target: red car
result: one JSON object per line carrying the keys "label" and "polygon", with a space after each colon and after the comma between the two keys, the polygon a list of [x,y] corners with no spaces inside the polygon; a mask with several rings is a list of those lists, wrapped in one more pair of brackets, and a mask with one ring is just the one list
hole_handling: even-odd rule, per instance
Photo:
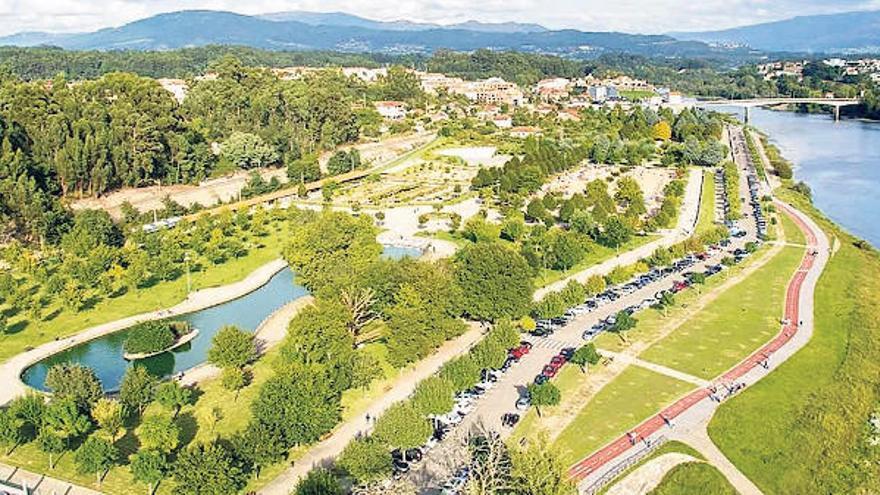
{"label": "red car", "polygon": [[523,344],[513,349],[508,354],[515,359],[519,359],[530,352],[531,345],[527,345]]}
{"label": "red car", "polygon": [[567,362],[563,356],[555,356],[550,360],[550,365],[558,369],[559,368]]}
{"label": "red car", "polygon": [[551,365],[547,365],[543,368],[542,373],[542,375],[548,378],[552,378],[553,377],[557,374],[558,370],[558,368],[556,368]]}
{"label": "red car", "polygon": [[689,284],[685,282],[681,281],[676,281],[673,285],[672,289],[671,289],[673,293],[677,293],[689,287]]}

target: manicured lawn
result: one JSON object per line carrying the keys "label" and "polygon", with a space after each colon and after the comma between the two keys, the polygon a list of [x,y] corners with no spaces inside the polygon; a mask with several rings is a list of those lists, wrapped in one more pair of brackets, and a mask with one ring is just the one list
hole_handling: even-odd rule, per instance
{"label": "manicured lawn", "polygon": [[642,359],[667,366],[706,379],[712,379],[733,366],[767,341],[779,331],[785,293],[788,282],[803,257],[803,248],[785,247],[779,254],[745,280],[726,291],[672,333],[640,355]]}
{"label": "manicured lawn", "polygon": [[703,182],[699,214],[695,230],[695,235],[699,236],[703,233],[708,231],[715,227],[715,174],[709,170],[703,171]]}
{"label": "manicured lawn", "polygon": [[724,453],[765,493],[870,493],[877,488],[877,469],[866,468],[877,451],[866,445],[866,420],[880,400],[880,380],[876,365],[880,360],[880,313],[880,260],[876,252],[856,248],[852,243],[853,239],[801,203],[801,208],[810,213],[830,235],[840,236],[841,247],[828,263],[818,284],[815,296],[815,327],[812,339],[806,346],[767,377],[721,406],[709,426],[710,436]]}
{"label": "manicured lawn", "polygon": [[788,216],[781,212],[778,217],[781,219],[780,223],[785,234],[786,242],[796,244],[804,245],[806,242],[806,238],[804,234],[793,221]]}
{"label": "manicured lawn", "polygon": [[604,387],[586,404],[578,415],[562,432],[554,443],[554,447],[558,448],[565,464],[570,465],[601,447],[673,402],[692,389],[693,385],[638,367],[630,366],[610,383]]}
{"label": "manicured lawn", "polygon": [[723,495],[737,495],[737,491],[728,481],[720,471],[712,465],[701,462],[691,462],[678,465],[668,472],[660,483],[649,495],[687,495],[700,494]]}
{"label": "manicured lawn", "polygon": [[590,243],[590,250],[584,260],[571,268],[564,271],[542,269],[535,279],[535,286],[540,288],[577,273],[597,264],[604,262],[615,257],[618,252],[625,252],[631,250],[655,240],[658,236],[652,235],[645,236],[635,236],[627,243],[623,245],[617,250],[594,243]]}
{"label": "manicured lawn", "polygon": [[[103,299],[93,307],[76,313],[62,308],[58,304],[46,309],[45,314],[58,313],[50,319],[34,323],[20,324],[16,317],[10,318],[11,331],[0,334],[0,362],[19,353],[55,339],[72,335],[93,326],[137,314],[172,306],[186,299],[187,278],[184,274],[176,280],[158,283],[151,287],[127,293],[115,298]],[[191,278],[193,290],[229,284],[240,280],[259,267],[280,257],[284,234],[272,228],[269,235],[260,239],[261,247],[252,247],[244,257],[230,260],[220,265],[207,265],[203,271],[191,273]]]}

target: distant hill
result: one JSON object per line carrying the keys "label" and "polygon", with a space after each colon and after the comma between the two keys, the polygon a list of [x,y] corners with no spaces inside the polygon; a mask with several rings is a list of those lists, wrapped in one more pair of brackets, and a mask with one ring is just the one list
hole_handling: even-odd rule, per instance
{"label": "distant hill", "polygon": [[880,52],[880,11],[861,11],[827,15],[803,16],[785,20],[717,31],[682,33],[669,33],[673,37],[683,40],[692,40],[710,43],[717,42],[736,43],[767,51],[812,52],[839,53]]}
{"label": "distant hill", "polygon": [[434,29],[458,29],[481,32],[512,33],[527,33],[548,31],[548,29],[537,24],[509,22],[499,23],[484,23],[472,20],[462,23],[444,25],[432,23],[421,23],[404,20],[390,21],[377,21],[341,12],[326,13],[303,11],[288,11],[261,15],[257,17],[274,21],[294,21],[312,25],[360,27],[368,29],[381,30],[410,31],[420,31]]}
{"label": "distant hill", "polygon": [[[749,51],[714,48],[698,41],[679,41],[664,35],[637,35],[609,32],[585,32],[574,30],[527,32],[508,32],[498,25],[467,23],[458,28],[376,29],[355,25],[338,25],[342,22],[359,22],[355,16],[328,14],[335,25],[313,24],[318,20],[313,16],[309,22],[285,20],[275,14],[276,20],[217,11],[181,11],[153,16],[115,28],[102,29],[94,32],[63,35],[44,33],[19,34],[0,38],[0,45],[33,46],[47,44],[75,50],[95,49],[100,50],[160,50],[209,45],[237,45],[276,50],[332,50],[348,52],[371,52],[392,54],[411,53],[429,53],[439,49],[470,51],[481,48],[547,53],[579,58],[590,58],[609,52],[665,57],[705,57],[726,58],[747,56]],[[492,31],[476,30],[474,26]]]}

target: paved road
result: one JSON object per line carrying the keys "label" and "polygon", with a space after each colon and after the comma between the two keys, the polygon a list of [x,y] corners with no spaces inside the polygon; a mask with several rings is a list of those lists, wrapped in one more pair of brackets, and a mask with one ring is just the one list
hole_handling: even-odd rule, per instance
{"label": "paved road", "polygon": [[11,483],[20,487],[27,486],[28,492],[32,495],[100,495],[100,492],[66,482],[40,474],[35,473],[22,469],[0,464],[0,493],[3,493],[3,482]]}
{"label": "paved road", "polygon": [[[726,387],[736,385],[740,387],[751,385],[774,369],[809,342],[813,329],[813,297],[816,284],[830,254],[829,241],[820,228],[808,217],[789,205],[776,201],[778,209],[790,217],[805,234],[808,246],[801,264],[788,284],[782,320],[785,321],[776,337],[736,366],[716,379],[716,397],[726,396]],[[720,403],[712,398],[713,392],[706,388],[699,388],[633,429],[638,438],[646,443],[658,440],[661,436],[681,439],[700,449],[728,478],[741,493],[750,494],[760,493],[759,489],[737,470],[709,440],[705,433],[705,428]],[[587,492],[603,480],[618,465],[637,453],[641,444],[631,445],[629,438],[625,434],[573,466],[569,472],[573,478],[581,481],[579,486],[583,492]],[[666,420],[672,420],[672,427],[667,426]]]}
{"label": "paved road", "polygon": [[[671,277],[648,285],[592,312],[581,316],[556,331],[553,336],[544,338],[526,337],[533,345],[532,351],[516,364],[476,403],[476,407],[437,448],[433,449],[426,457],[409,475],[409,479],[425,490],[441,485],[457,466],[456,461],[465,459],[461,445],[468,432],[475,427],[493,430],[505,437],[510,436],[511,430],[501,425],[501,416],[508,412],[515,412],[515,403],[526,387],[558,351],[565,347],[577,347],[584,343],[581,333],[599,321],[628,307],[654,295],[659,290],[669,288],[676,277]],[[705,261],[697,263],[691,270],[703,270],[705,266],[718,263],[721,257],[729,255],[724,251],[719,251]],[[754,221],[749,228],[746,221],[747,236],[737,240],[728,249],[732,249],[755,239]],[[691,233],[699,211],[699,206],[696,210],[682,216],[689,225]],[[702,171],[696,170],[691,173],[690,185],[702,183]],[[601,273],[606,273],[620,262],[616,258],[613,265],[603,264]],[[691,194],[695,194],[698,206],[701,189],[690,186]],[[627,261],[632,264],[642,257],[650,255],[653,249]],[[746,183],[743,173],[742,182]]]}

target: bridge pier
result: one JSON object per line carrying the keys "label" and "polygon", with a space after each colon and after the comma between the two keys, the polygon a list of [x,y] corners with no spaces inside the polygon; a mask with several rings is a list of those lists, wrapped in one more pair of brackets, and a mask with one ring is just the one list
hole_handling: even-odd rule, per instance
{"label": "bridge pier", "polygon": [[839,105],[835,105],[833,106],[834,112],[834,120],[835,122],[839,122],[840,120],[840,107]]}
{"label": "bridge pier", "polygon": [[744,106],[744,124],[748,125],[750,122],[750,107],[748,106]]}

